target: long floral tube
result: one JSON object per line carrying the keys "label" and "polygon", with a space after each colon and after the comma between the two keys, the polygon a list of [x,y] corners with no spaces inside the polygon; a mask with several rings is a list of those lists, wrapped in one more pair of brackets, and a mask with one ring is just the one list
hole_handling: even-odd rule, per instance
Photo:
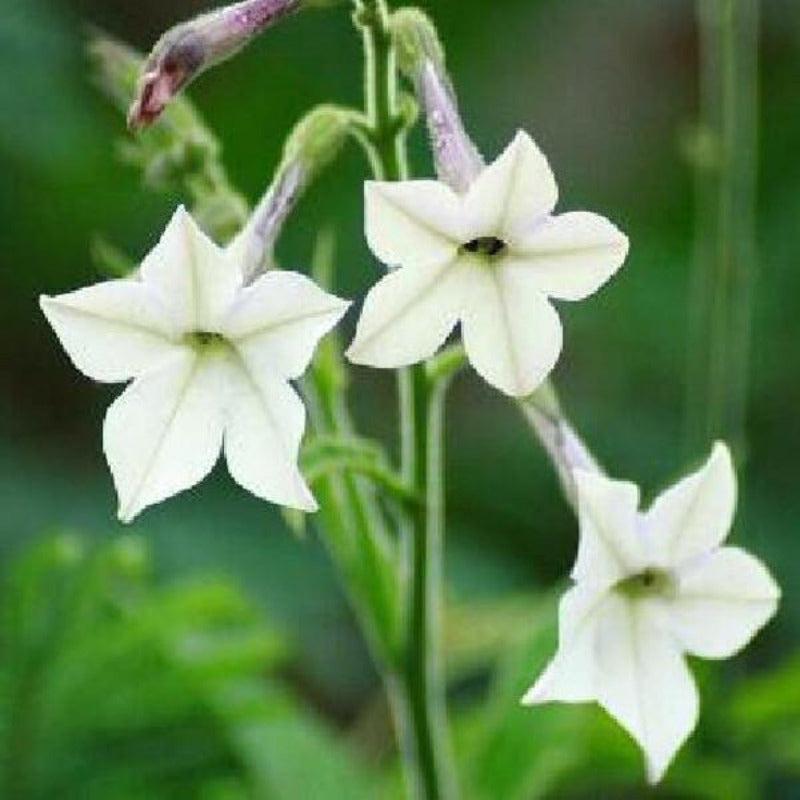
{"label": "long floral tube", "polygon": [[285,223],[293,209],[317,174],[327,166],[339,152],[350,134],[358,113],[348,108],[325,104],[314,108],[300,120],[286,142],[282,159],[272,183],[252,213],[248,222],[232,244],[243,270],[246,283],[273,266],[273,251]]}
{"label": "long floral tube", "polygon": [[[579,435],[553,399],[555,395],[551,385],[547,384],[530,397],[519,401],[519,407],[525,419],[540,441],[555,467],[564,495],[574,509],[578,509],[578,497],[574,470],[581,470],[594,473],[603,473],[602,469],[592,455]],[[549,395],[546,402],[542,402],[542,398]]]}
{"label": "long floral tube", "polygon": [[439,178],[460,193],[466,192],[485,166],[484,160],[465,130],[458,109],[453,90],[433,60],[427,60],[419,73],[417,90],[426,111],[426,116],[431,145],[435,155],[435,162]]}

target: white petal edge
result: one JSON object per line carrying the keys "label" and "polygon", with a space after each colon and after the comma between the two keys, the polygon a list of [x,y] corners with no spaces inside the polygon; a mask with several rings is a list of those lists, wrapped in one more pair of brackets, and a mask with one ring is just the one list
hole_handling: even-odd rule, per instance
{"label": "white petal edge", "polygon": [[472,270],[477,279],[470,295],[472,301],[469,309],[462,319],[462,330],[465,348],[470,362],[479,374],[491,385],[511,397],[525,397],[532,393],[548,376],[557,362],[561,352],[563,341],[562,327],[557,313],[544,295],[527,275],[476,262]]}
{"label": "white petal edge", "polygon": [[385,276],[368,292],[357,326],[356,335],[346,354],[350,362],[381,368],[395,368],[423,361],[433,355],[449,336],[469,302],[475,286],[472,271],[457,258],[436,266],[422,267],[404,267]]}
{"label": "white petal edge", "polygon": [[443,183],[429,180],[398,182],[366,182],[365,187],[365,226],[368,243],[374,255],[386,265],[391,267],[439,264],[454,257],[459,247],[468,242],[462,220],[461,201],[453,191]]}
{"label": "white petal edge", "polygon": [[218,360],[207,356],[202,358],[187,350],[155,371],[135,380],[107,411],[103,431],[103,448],[113,476],[119,499],[119,518],[128,523],[146,508],[197,484],[211,471],[221,452],[224,423],[222,400],[226,379]]}
{"label": "white petal edge", "polygon": [[508,261],[508,267],[529,270],[545,294],[556,299],[572,301],[582,300],[600,289],[619,269],[627,257],[629,246],[628,238],[604,217],[586,212],[573,212],[548,218],[513,243]]}
{"label": "white petal edge", "polygon": [[559,605],[559,645],[555,656],[521,700],[524,705],[532,705],[554,702],[577,703],[593,701],[596,697],[596,672],[597,668],[595,656],[597,631],[604,613],[609,607],[606,602],[608,594],[592,586],[575,585],[563,596]]}
{"label": "white petal edge", "polygon": [[271,371],[284,378],[294,379],[305,373],[319,340],[337,324],[349,308],[350,303],[323,291],[312,280],[298,273],[274,271],[264,275],[240,292],[223,324],[223,333],[249,360],[254,362],[256,371]]}
{"label": "white petal edge", "polygon": [[684,566],[678,573],[678,589],[676,597],[666,605],[667,619],[671,630],[685,651],[702,658],[715,659],[728,658],[745,647],[776,612],[780,596],[780,589],[768,571],[759,560],[739,548],[725,547]]}
{"label": "white petal edge", "polygon": [[736,502],[736,478],[730,452],[722,442],[716,442],[709,459],[702,468],[675,484],[660,495],[646,513],[643,520],[650,539],[666,563],[677,565],[684,560],[711,551],[723,542],[729,533],[734,517]]}
{"label": "white petal edge", "polygon": [[695,682],[675,641],[654,622],[645,603],[630,603],[621,598],[613,598],[615,611],[604,616],[598,631],[597,674],[598,702],[636,741],[644,753],[648,779],[652,784],[660,781],[677,752],[695,728],[699,714],[699,698]]}
{"label": "white petal edge", "polygon": [[144,283],[158,293],[161,300],[170,310],[175,325],[185,332],[219,332],[220,323],[242,283],[242,274],[229,255],[204,233],[184,207],[179,206],[158,243],[142,262],[140,274]]}
{"label": "white petal edge", "polygon": [[112,383],[126,381],[158,366],[164,359],[174,355],[178,346],[167,314],[154,295],[141,282],[134,280],[115,280],[101,283],[54,297],[40,297],[40,307],[72,362],[79,371],[96,381]]}
{"label": "white petal edge", "polygon": [[469,239],[492,236],[507,242],[513,242],[526,230],[552,212],[558,200],[558,188],[548,161],[528,134],[520,130],[511,143],[496,161],[486,167],[471,186],[464,200],[464,208],[470,233]]}
{"label": "white petal edge", "polygon": [[257,372],[254,365],[245,357],[237,355],[231,365],[228,401],[229,414],[225,431],[224,448],[228,469],[233,479],[246,490],[263,500],[309,512],[317,511],[317,505],[296,464],[305,427],[305,408],[292,387],[285,381],[267,372]]}
{"label": "white petal edge", "polygon": [[578,495],[578,512],[580,531],[578,554],[572,573],[573,580],[607,586],[636,573],[645,565],[644,544],[637,529],[637,518],[640,495],[638,487],[633,483],[611,479],[597,472],[575,469],[573,473]]}

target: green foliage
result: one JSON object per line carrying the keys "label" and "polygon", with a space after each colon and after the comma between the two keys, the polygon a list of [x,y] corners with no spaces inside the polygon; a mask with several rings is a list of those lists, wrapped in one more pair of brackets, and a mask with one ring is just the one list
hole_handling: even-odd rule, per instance
{"label": "green foliage", "polygon": [[[41,541],[17,558],[3,576],[0,627],[0,796],[22,800],[51,797],[114,800],[297,798],[387,798],[397,794],[397,774],[390,768],[383,778],[372,774],[307,711],[277,675],[292,654],[286,639],[260,617],[230,582],[208,576],[164,585],[153,580],[145,542],[131,535],[94,549],[76,535],[62,534]],[[455,731],[467,800],[555,798],[640,797],[644,791],[639,753],[625,735],[597,709],[565,706],[522,708],[518,700],[553,652],[556,637],[554,596],[516,595],[499,600],[472,601],[451,606],[446,621],[449,679],[456,686],[484,675],[490,688],[456,704]],[[663,787],[650,791],[652,796],[693,800],[756,800],[770,796],[789,797],[800,776],[796,731],[800,730],[800,665],[796,654],[772,669],[730,681],[718,664],[700,672],[706,704],[699,733],[681,754]]]}
{"label": "green foliage", "polygon": [[8,569],[3,586],[0,675],[0,737],[2,796],[19,800],[38,798],[231,798],[366,797],[371,782],[368,775],[322,725],[307,713],[273,674],[288,658],[287,642],[259,617],[236,589],[226,581],[210,578],[157,587],[149,577],[148,553],[142,540],[128,536],[96,549],[88,549],[78,536],[59,535],[37,544]]}

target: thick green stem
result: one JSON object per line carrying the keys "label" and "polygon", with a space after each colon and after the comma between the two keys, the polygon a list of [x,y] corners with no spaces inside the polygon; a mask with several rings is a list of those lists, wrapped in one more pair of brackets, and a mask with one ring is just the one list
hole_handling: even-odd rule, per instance
{"label": "thick green stem", "polygon": [[756,211],[758,69],[757,52],[759,0],[698,0],[701,68],[701,124],[697,150],[696,267],[690,337],[687,406],[687,430],[689,445],[694,452],[706,446],[710,439],[722,437],[741,447],[743,443],[748,390],[749,346],[756,257],[755,215]]}
{"label": "thick green stem", "polygon": [[[452,797],[454,784],[445,723],[445,689],[441,659],[441,632],[442,558],[444,523],[443,480],[443,421],[446,380],[430,384],[423,365],[398,373],[401,440],[401,471],[411,490],[423,495],[427,502],[415,512],[403,532],[410,547],[407,623],[401,682],[396,686],[392,705],[410,788],[416,797],[434,800]],[[356,19],[364,38],[366,61],[366,108],[369,125],[367,144],[375,179],[400,180],[407,177],[406,134],[404,121],[398,110],[395,56],[389,26],[388,10],[384,0],[356,0]]]}

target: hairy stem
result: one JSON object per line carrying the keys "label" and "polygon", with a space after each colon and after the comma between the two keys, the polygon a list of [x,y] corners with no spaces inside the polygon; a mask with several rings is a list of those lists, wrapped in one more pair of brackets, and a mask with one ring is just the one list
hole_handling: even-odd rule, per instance
{"label": "hairy stem", "polygon": [[739,448],[743,447],[748,388],[749,347],[754,281],[757,257],[755,226],[756,203],[758,74],[757,53],[759,0],[698,0],[701,70],[701,121],[697,159],[696,263],[693,289],[687,389],[687,441],[693,451],[706,446],[710,439],[723,437]]}

